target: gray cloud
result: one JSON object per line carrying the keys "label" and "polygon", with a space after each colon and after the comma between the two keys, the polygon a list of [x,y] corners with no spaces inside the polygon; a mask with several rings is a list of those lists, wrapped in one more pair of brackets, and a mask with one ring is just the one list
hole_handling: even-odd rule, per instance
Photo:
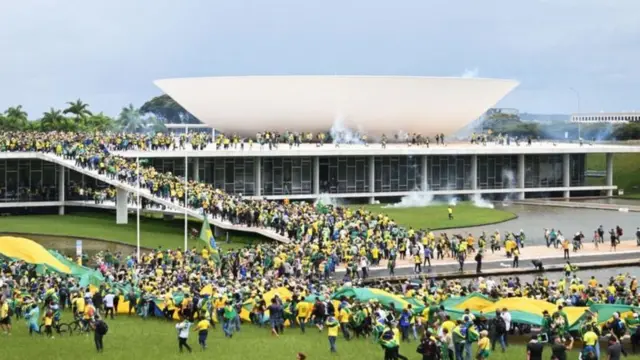
{"label": "gray cloud", "polygon": [[575,96],[567,89],[572,86],[580,91],[584,111],[637,109],[637,85],[640,81],[640,69],[634,64],[640,53],[640,28],[636,14],[640,13],[640,2],[636,0],[601,1],[595,0],[518,1],[508,0],[403,0],[391,2],[382,0],[274,0],[266,2],[259,0],[187,0],[183,1],[149,0],[96,2],[75,0],[23,0],[4,2],[0,7],[0,47],[4,50],[0,62],[0,109],[20,103],[35,117],[50,106],[63,106],[65,102],[79,97],[91,104],[94,109],[114,114],[127,103],[139,104],[160,91],[151,84],[156,78],[189,76],[259,74],[379,74],[459,76],[463,69],[481,69],[481,77],[517,78],[523,84],[500,104],[530,111],[567,112],[575,110]]}

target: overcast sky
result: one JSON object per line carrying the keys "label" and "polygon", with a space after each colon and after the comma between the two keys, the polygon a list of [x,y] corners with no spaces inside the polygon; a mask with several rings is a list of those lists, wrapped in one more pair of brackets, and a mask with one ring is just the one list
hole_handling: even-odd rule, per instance
{"label": "overcast sky", "polygon": [[580,93],[582,111],[607,111],[640,110],[640,39],[640,0],[258,0],[116,0],[100,1],[78,0],[5,0],[0,5],[0,110],[21,103],[34,119],[51,106],[62,108],[65,102],[79,98],[90,104],[92,109],[114,115],[128,102],[138,106],[151,97],[162,93],[151,82],[157,78],[229,75],[317,74],[472,76],[518,79],[522,84],[498,105],[533,112],[573,112],[577,110],[577,98],[571,87]]}

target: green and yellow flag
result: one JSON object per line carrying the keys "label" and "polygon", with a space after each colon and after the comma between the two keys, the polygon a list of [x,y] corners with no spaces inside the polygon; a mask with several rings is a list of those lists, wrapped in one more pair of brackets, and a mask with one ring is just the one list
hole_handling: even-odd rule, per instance
{"label": "green and yellow flag", "polygon": [[200,235],[200,240],[206,244],[214,262],[217,265],[219,265],[221,261],[216,241],[210,226],[208,222],[208,218],[205,216],[201,230]]}

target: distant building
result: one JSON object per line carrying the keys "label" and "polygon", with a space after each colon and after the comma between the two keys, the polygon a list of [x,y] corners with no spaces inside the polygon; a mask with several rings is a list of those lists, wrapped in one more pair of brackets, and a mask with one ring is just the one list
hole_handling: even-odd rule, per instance
{"label": "distant building", "polygon": [[602,112],[600,113],[588,113],[572,114],[571,118],[571,122],[586,123],[621,123],[636,122],[640,121],[640,112],[629,112],[607,113]]}

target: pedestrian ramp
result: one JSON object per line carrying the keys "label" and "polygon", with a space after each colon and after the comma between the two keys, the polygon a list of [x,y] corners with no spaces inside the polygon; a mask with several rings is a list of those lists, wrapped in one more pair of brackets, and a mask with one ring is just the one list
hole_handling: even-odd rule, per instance
{"label": "pedestrian ramp", "polygon": [[[142,188],[139,189],[135,186],[100,174],[96,171],[81,167],[75,164],[75,160],[65,159],[54,154],[42,153],[32,153],[36,158],[58,164],[65,167],[88,176],[92,177],[117,188],[135,194],[139,191],[140,196],[153,202],[164,206],[169,209],[173,209],[177,213],[184,214],[204,221],[204,216],[201,210],[197,209],[189,208],[174,203],[169,200],[153,195],[148,189]],[[211,225],[226,230],[257,234],[284,243],[288,243],[289,239],[273,230],[266,228],[252,227],[234,224],[216,217],[209,215],[208,220]]]}

